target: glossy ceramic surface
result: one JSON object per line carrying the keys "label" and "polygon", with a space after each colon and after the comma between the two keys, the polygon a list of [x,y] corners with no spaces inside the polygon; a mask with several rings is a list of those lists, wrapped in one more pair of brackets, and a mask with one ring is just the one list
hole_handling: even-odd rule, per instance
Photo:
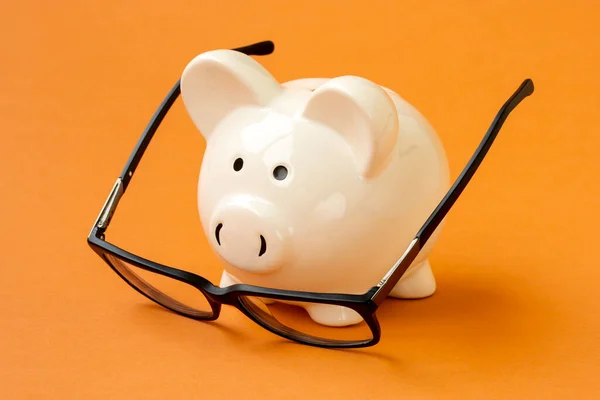
{"label": "glossy ceramic surface", "polygon": [[[253,58],[227,49],[202,53],[190,62],[182,74],[181,95],[189,115],[207,142],[198,188],[198,206],[204,231],[215,251],[224,262],[223,286],[238,282],[275,288],[324,292],[361,293],[377,283],[402,254],[418,230],[449,188],[449,171],[443,147],[432,127],[420,113],[397,94],[361,77],[313,78],[280,83]],[[431,295],[435,290],[435,282],[427,257],[437,238],[437,232],[390,295],[397,297],[417,298]],[[324,308],[309,313],[314,320],[327,325],[341,325],[355,322],[356,317],[343,311]]]}

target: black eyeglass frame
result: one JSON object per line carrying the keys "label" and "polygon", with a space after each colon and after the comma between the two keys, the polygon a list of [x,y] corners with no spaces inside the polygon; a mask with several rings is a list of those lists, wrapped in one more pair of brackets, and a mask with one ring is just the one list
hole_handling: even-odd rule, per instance
{"label": "black eyeglass frame", "polygon": [[[381,331],[376,311],[408,269],[430,237],[454,204],[472,177],[484,158],[509,114],[523,99],[533,93],[534,87],[531,79],[526,79],[500,109],[477,149],[457,179],[407,247],[404,253],[377,285],[362,294],[317,293],[274,289],[243,284],[236,284],[222,288],[215,285],[203,277],[190,272],[160,264],[133,254],[106,241],[105,234],[119,202],[124,194],[143,155],[165,116],[180,94],[180,80],[175,84],[161,104],[148,124],[112,189],[88,236],[88,244],[121,278],[137,291],[152,301],[180,315],[197,320],[212,321],[218,319],[222,305],[234,306],[256,323],[271,332],[284,338],[308,345],[329,348],[359,348],[373,346],[380,341]],[[286,301],[295,301],[338,305],[352,309],[360,315],[371,330],[372,339],[360,341],[341,341],[314,337],[291,329],[281,324],[276,320],[252,310],[252,304],[244,299],[248,296]],[[201,292],[210,304],[212,312],[200,312],[184,305],[158,291],[125,268],[119,268],[119,262],[110,262],[113,257],[142,269],[171,278],[192,286]],[[272,41],[265,41],[233,49],[250,56],[262,56],[270,54],[275,50]]]}

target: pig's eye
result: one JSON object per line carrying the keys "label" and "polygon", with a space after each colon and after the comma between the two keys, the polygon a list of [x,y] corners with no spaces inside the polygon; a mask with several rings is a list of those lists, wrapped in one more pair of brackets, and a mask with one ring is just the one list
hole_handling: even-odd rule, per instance
{"label": "pig's eye", "polygon": [[243,166],[243,160],[242,158],[238,158],[234,161],[233,166],[233,168],[236,172],[241,170]]}
{"label": "pig's eye", "polygon": [[280,165],[273,170],[273,177],[277,180],[283,180],[287,177],[288,173],[287,167]]}

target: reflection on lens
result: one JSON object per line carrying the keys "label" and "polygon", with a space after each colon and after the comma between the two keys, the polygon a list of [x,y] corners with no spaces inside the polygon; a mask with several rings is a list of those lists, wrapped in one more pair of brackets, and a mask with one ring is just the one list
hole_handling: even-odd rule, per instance
{"label": "reflection on lens", "polygon": [[175,279],[145,270],[112,255],[107,253],[105,255],[109,262],[133,285],[144,293],[164,306],[175,310],[182,313],[197,317],[208,317],[212,315],[212,310],[210,304],[204,296],[201,291],[192,286]]}
{"label": "reflection on lens", "polygon": [[371,329],[357,312],[351,309],[339,306],[305,302],[285,302],[251,296],[244,296],[239,299],[245,309],[254,315],[264,323],[287,336],[319,344],[366,342],[372,340],[373,336]]}

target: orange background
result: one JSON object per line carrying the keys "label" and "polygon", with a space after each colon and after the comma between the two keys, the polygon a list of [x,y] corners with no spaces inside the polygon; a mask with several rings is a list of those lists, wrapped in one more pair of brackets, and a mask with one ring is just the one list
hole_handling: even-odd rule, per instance
{"label": "orange background", "polygon": [[[598,111],[600,107],[600,8],[591,1],[367,1],[302,1],[220,2],[148,1],[6,2],[1,13],[0,113],[1,264],[0,302],[0,397],[69,399],[156,398],[407,399],[600,398],[600,317],[598,239],[600,185]],[[527,76],[533,79],[537,90],[512,114],[481,168],[453,210],[432,260],[439,287],[435,296],[421,301],[388,301],[379,312],[384,337],[378,346],[365,350],[331,351],[289,343],[254,325],[234,309],[226,308],[217,323],[199,323],[163,311],[129,288],[86,246],[86,234],[152,113],[192,56],[209,49],[238,46],[265,39],[275,41],[276,53],[260,60],[280,81],[313,76],[361,75],[400,92],[433,123],[446,146],[454,178],[466,163],[501,104]],[[178,102],[151,146],[115,216],[108,238],[114,243],[146,257],[204,274],[217,283],[220,269],[201,233],[195,202],[196,182],[204,145]]]}

